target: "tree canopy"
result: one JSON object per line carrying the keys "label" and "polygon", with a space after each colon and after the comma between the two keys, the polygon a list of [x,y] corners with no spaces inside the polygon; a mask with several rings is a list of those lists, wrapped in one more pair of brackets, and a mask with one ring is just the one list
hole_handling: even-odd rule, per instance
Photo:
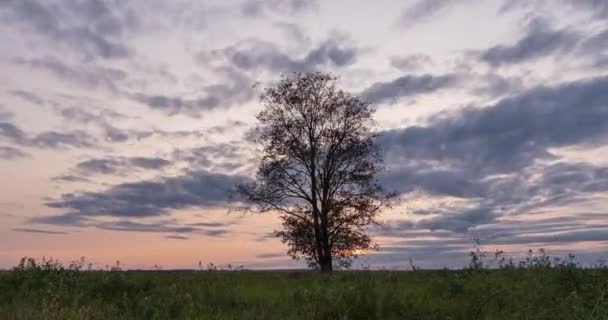
{"label": "tree canopy", "polygon": [[365,227],[377,223],[376,218],[382,208],[388,205],[392,195],[384,192],[374,176],[383,168],[380,149],[374,142],[374,134],[371,128],[374,109],[365,101],[337,88],[335,76],[322,73],[295,73],[284,77],[274,86],[265,89],[259,99],[265,108],[257,115],[258,124],[257,131],[259,142],[263,148],[263,154],[254,182],[239,186],[238,191],[248,208],[261,212],[277,212],[282,220],[282,230],[276,232],[289,247],[288,254],[294,258],[306,260],[311,267],[316,267],[323,271],[332,271],[335,265],[346,268],[359,253],[375,246]]}

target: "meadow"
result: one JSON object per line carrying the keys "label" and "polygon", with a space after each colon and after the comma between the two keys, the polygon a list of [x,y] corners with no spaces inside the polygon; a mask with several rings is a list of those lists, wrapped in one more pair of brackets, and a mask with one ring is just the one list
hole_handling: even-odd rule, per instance
{"label": "meadow", "polygon": [[83,260],[64,266],[53,260],[38,262],[32,259],[25,259],[13,270],[0,272],[0,319],[608,319],[608,267],[581,268],[575,262],[552,260],[547,257],[539,257],[515,264],[510,262],[490,270],[474,259],[468,268],[456,270],[372,271],[367,270],[335,272],[331,274],[322,274],[311,271],[260,271],[207,269],[198,271],[123,271],[116,267],[106,270],[89,270]]}

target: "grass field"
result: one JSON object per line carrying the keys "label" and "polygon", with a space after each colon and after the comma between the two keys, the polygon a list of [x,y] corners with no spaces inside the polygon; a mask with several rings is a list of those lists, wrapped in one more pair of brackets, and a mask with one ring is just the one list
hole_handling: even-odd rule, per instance
{"label": "grass field", "polygon": [[32,264],[27,262],[11,271],[0,272],[0,319],[608,319],[608,268],[584,269],[566,265],[553,266],[531,265],[524,267],[510,267],[496,270],[422,271],[345,271],[327,275],[304,271],[84,271],[83,264],[64,267],[53,261],[40,264]]}

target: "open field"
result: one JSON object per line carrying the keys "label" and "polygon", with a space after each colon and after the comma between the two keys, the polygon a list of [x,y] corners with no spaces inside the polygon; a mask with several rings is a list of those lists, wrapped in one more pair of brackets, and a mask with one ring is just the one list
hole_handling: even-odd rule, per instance
{"label": "open field", "polygon": [[347,271],[326,275],[304,271],[74,271],[53,267],[32,268],[26,267],[12,271],[0,272],[0,319],[608,319],[608,269],[554,268],[510,268],[498,270],[418,271],[405,272],[389,271]]}

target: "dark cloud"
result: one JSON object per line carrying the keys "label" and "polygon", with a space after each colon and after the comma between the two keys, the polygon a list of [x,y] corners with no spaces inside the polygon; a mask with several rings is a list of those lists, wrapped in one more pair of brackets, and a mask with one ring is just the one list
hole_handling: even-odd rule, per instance
{"label": "dark cloud", "polygon": [[421,191],[435,197],[454,197],[467,200],[467,206],[438,207],[432,209],[438,216],[422,220],[418,226],[433,229],[444,229],[462,232],[476,226],[491,223],[505,215],[517,215],[550,206],[565,206],[584,200],[595,193],[608,191],[608,168],[595,166],[587,163],[559,161],[559,157],[550,151],[555,148],[566,147],[591,148],[605,144],[608,134],[608,78],[602,77],[568,83],[552,87],[540,87],[529,90],[515,97],[504,99],[494,105],[481,108],[468,107],[456,112],[437,115],[425,126],[415,126],[382,132],[378,140],[384,149],[389,171],[380,177],[381,182],[389,188],[405,193]]}
{"label": "dark cloud", "polygon": [[49,131],[37,134],[30,141],[30,145],[41,148],[52,149],[60,149],[69,147],[78,148],[93,148],[97,146],[97,139],[86,132],[81,130],[74,130],[66,132]]}
{"label": "dark cloud", "polygon": [[31,224],[45,224],[50,225],[71,226],[75,226],[84,227],[90,224],[90,218],[81,215],[77,212],[67,213],[58,215],[54,215],[37,217],[29,219],[27,222]]}
{"label": "dark cloud", "polygon": [[319,2],[316,0],[246,0],[241,7],[241,12],[246,16],[258,18],[266,14],[271,13],[291,14],[295,14],[317,10],[319,6]]}
{"label": "dark cloud", "polygon": [[54,235],[63,235],[68,234],[67,232],[59,231],[44,230],[40,229],[26,228],[13,228],[12,231],[21,232],[32,233],[36,233]]}
{"label": "dark cloud", "polygon": [[273,26],[281,30],[286,38],[290,43],[294,42],[301,46],[309,47],[311,40],[306,34],[300,26],[294,23],[280,22],[274,22]]}
{"label": "dark cloud", "polygon": [[[449,196],[468,200],[466,205],[436,205],[424,210],[423,215],[434,214],[429,218],[424,218],[415,223],[401,226],[402,229],[421,228],[433,230],[448,230],[456,232],[467,232],[489,224],[497,224],[507,216],[520,216],[534,214],[550,207],[575,208],[578,202],[587,200],[596,194],[601,194],[608,191],[608,168],[595,166],[585,163],[559,162],[552,164],[523,169],[518,172],[498,178],[493,178],[473,172],[458,171],[461,177],[467,178],[466,184],[458,185],[459,180],[449,180],[449,176],[442,182],[423,180],[423,184],[405,177],[401,182],[410,189],[405,191],[422,190],[435,197]],[[580,214],[574,221],[568,221],[569,226],[576,226],[585,220]],[[498,234],[495,230],[480,232],[487,238]],[[592,218],[602,218],[600,214]],[[535,231],[542,232],[539,226]],[[412,213],[420,214],[418,210]],[[519,232],[525,231],[520,228]]]}
{"label": "dark cloud", "polygon": [[608,49],[608,29],[607,29],[600,32],[592,34],[588,37],[583,40],[581,44],[582,50],[589,53],[598,53],[605,49]]}
{"label": "dark cloud", "polygon": [[112,121],[121,120],[129,117],[125,115],[112,110],[100,109],[96,110],[92,108],[86,107],[75,107],[61,107],[57,108],[57,111],[64,119],[78,123],[90,124],[88,123],[103,125],[107,125],[108,122]]}
{"label": "dark cloud", "polygon": [[535,159],[552,157],[549,148],[581,144],[591,146],[600,145],[608,132],[608,78],[600,77],[591,79],[567,83],[553,87],[538,87],[527,91],[518,96],[504,99],[492,106],[481,108],[468,107],[456,112],[441,114],[432,118],[429,126],[416,126],[383,132],[380,140],[389,154],[394,152],[395,160],[402,162],[407,159],[430,160],[442,161],[446,165],[456,165],[469,166],[477,171],[494,173],[509,172],[532,164]]}
{"label": "dark cloud", "polygon": [[608,19],[608,2],[601,0],[568,0],[569,4],[575,8],[578,8],[587,10],[596,18],[601,20]]}
{"label": "dark cloud", "polygon": [[93,159],[82,162],[77,165],[77,169],[83,172],[101,174],[112,174],[118,171],[118,167],[122,165],[121,162],[115,159],[109,159]]}
{"label": "dark cloud", "polygon": [[28,91],[22,90],[9,90],[8,93],[21,98],[25,100],[34,104],[38,104],[39,105],[44,103],[44,100],[33,93]]}
{"label": "dark cloud", "polygon": [[401,56],[394,56],[390,58],[390,63],[393,67],[402,71],[408,72],[417,70],[427,65],[432,64],[432,60],[430,56],[422,54],[413,54],[415,55]]}
{"label": "dark cloud", "polygon": [[[525,0],[505,0],[498,13],[508,13],[514,10],[522,9],[526,10],[530,13],[538,14],[540,12],[545,12],[551,9],[562,10],[570,10],[574,9],[581,12],[588,14],[595,20],[601,21],[608,18],[608,3],[603,0],[564,0],[560,1],[542,0],[531,1]],[[593,22],[588,20],[586,21]]]}
{"label": "dark cloud", "polygon": [[323,42],[309,51],[302,58],[295,58],[284,52],[275,44],[269,42],[253,39],[237,43],[236,45],[224,49],[223,53],[234,66],[243,70],[265,69],[270,71],[279,73],[315,71],[320,68],[337,67],[345,67],[351,65],[356,61],[359,50],[348,43],[345,39],[334,37]]}
{"label": "dark cloud", "polygon": [[4,121],[11,120],[14,116],[14,114],[12,112],[4,110],[4,107],[1,103],[0,105],[0,121]]}
{"label": "dark cloud", "polygon": [[30,156],[30,155],[19,149],[7,146],[0,146],[0,159],[7,160],[12,160],[26,158]]}
{"label": "dark cloud", "polygon": [[277,238],[277,234],[274,232],[267,232],[269,233],[258,234],[258,235],[255,239],[256,242],[263,242],[268,241],[268,240]]}
{"label": "dark cloud", "polygon": [[[176,96],[174,97],[162,95],[157,95],[135,94],[134,99],[148,106],[153,109],[160,110],[169,114],[169,115],[173,115],[181,113],[196,114],[201,111],[210,110],[220,107],[222,102],[218,97],[211,95],[196,99],[190,100],[185,99]],[[225,91],[231,91],[230,88],[225,87]]]}
{"label": "dark cloud", "polygon": [[223,227],[227,225],[227,223],[223,222],[201,222],[197,223],[193,223],[187,224],[191,226],[206,227]]}
{"label": "dark cloud", "polygon": [[595,60],[592,66],[595,68],[599,69],[603,69],[608,68],[608,55],[603,55],[599,57],[598,57],[596,61]]}
{"label": "dark cloud", "polygon": [[62,195],[59,199],[47,202],[48,207],[65,209],[69,215],[132,217],[160,216],[168,214],[171,210],[192,207],[210,207],[227,204],[229,191],[237,184],[246,181],[244,177],[211,173],[204,171],[189,172],[182,176],[119,184],[101,192],[83,192],[74,194],[70,193]]}
{"label": "dark cloud", "polygon": [[[575,213],[571,216],[561,216],[549,218],[517,220],[507,219],[467,228],[450,227],[448,220],[434,219],[423,220],[414,228],[414,223],[407,220],[396,220],[387,222],[384,227],[372,231],[374,235],[392,238],[390,246],[381,246],[379,252],[368,255],[370,263],[400,263],[409,267],[409,258],[413,259],[415,264],[427,267],[463,267],[468,261],[468,252],[474,250],[474,239],[479,239],[482,245],[481,250],[488,251],[492,254],[494,250],[504,245],[516,245],[522,248],[506,254],[516,259],[523,258],[528,249],[590,241],[606,241],[608,236],[606,229],[608,225],[595,222],[598,217],[607,218],[608,214],[595,214]],[[591,259],[585,259],[581,262],[596,263],[597,255]],[[566,255],[563,251],[557,252],[549,251],[549,255]],[[485,262],[497,264],[489,255]],[[426,229],[428,227],[441,227],[434,231]],[[458,219],[452,219],[458,226]]]}
{"label": "dark cloud", "polygon": [[374,104],[377,103],[391,103],[395,102],[400,98],[434,92],[443,89],[455,86],[459,80],[459,75],[432,75],[427,74],[423,75],[408,75],[402,76],[387,82],[378,82],[373,84],[362,92],[361,96],[369,102]]}
{"label": "dark cloud", "polygon": [[101,67],[97,67],[90,65],[85,65],[77,67],[68,65],[58,59],[50,57],[28,59],[22,58],[14,58],[13,62],[20,65],[25,65],[34,68],[44,70],[56,77],[73,84],[87,88],[101,88],[109,90],[113,92],[118,92],[117,83],[126,78],[127,74],[123,71],[118,69]]}
{"label": "dark cloud", "polygon": [[500,74],[492,73],[477,75],[477,79],[480,84],[473,88],[471,91],[473,95],[493,98],[502,97],[515,94],[521,92],[524,88],[523,82],[521,78],[500,76]]}
{"label": "dark cloud", "polygon": [[161,111],[169,115],[181,114],[196,117],[200,116],[200,112],[224,108],[228,108],[236,104],[245,102],[250,100],[254,97],[253,82],[250,78],[238,71],[230,68],[224,68],[218,71],[226,78],[223,83],[204,86],[202,90],[205,94],[201,97],[189,99],[178,96],[173,96],[139,93],[132,93],[128,94],[132,99],[146,105],[152,109]]}
{"label": "dark cloud", "polygon": [[539,243],[543,244],[558,243],[566,243],[590,241],[608,241],[608,227],[606,226],[599,227],[591,226],[587,226],[583,229],[552,234],[542,234],[537,232],[531,235],[513,235],[513,237],[494,240],[493,243],[500,244],[526,244]]}
{"label": "dark cloud", "polygon": [[411,27],[441,13],[446,11],[452,7],[452,6],[469,2],[464,0],[416,0],[413,4],[406,7],[401,14],[398,20],[399,25],[407,27]]}
{"label": "dark cloud", "polygon": [[[603,69],[608,67],[608,28],[604,30],[597,33],[592,34],[586,38],[581,41],[580,46],[576,52],[578,56],[582,58],[591,68],[599,69]],[[606,18],[608,19],[608,15]]]}
{"label": "dark cloud", "polygon": [[125,38],[128,32],[136,28],[138,23],[136,16],[126,3],[100,0],[84,1],[71,0],[63,1],[5,0],[0,2],[0,19],[19,29],[31,32],[36,38],[45,40],[49,44],[63,46],[73,52],[83,53],[87,58],[98,58],[109,59],[130,57],[132,50],[127,46]]}
{"label": "dark cloud", "polygon": [[547,26],[542,22],[535,20],[528,27],[524,36],[515,43],[510,45],[500,45],[492,47],[480,53],[481,60],[495,67],[531,61],[548,56],[568,54],[575,49],[581,38],[581,36],[576,32],[566,28],[557,30]]}
{"label": "dark cloud", "polygon": [[[443,196],[450,196],[464,198],[474,198],[483,196],[485,191],[485,186],[475,181],[477,177],[471,176],[468,171],[464,171],[444,169],[439,169],[417,165],[402,166],[399,168],[395,168],[388,171],[379,177],[383,185],[390,190],[397,190],[402,193],[408,193],[421,189],[432,195]],[[391,162],[387,163],[390,167]]]}
{"label": "dark cloud", "polygon": [[97,146],[97,139],[85,131],[79,130],[75,130],[63,132],[53,131],[46,131],[32,135],[28,134],[13,124],[8,122],[0,122],[0,139],[3,138],[15,144],[22,146],[39,148],[44,149],[54,149],[77,148],[93,148]]}
{"label": "dark cloud", "polygon": [[127,160],[130,164],[130,165],[139,168],[148,169],[152,169],[156,170],[167,166],[171,163],[167,160],[162,158],[156,157],[132,157]]}
{"label": "dark cloud", "polygon": [[125,220],[109,222],[102,222],[95,225],[98,228],[107,230],[118,231],[142,232],[163,233],[192,233],[199,230],[196,228],[185,226],[171,226],[164,223],[142,223]]}
{"label": "dark cloud", "polygon": [[[489,247],[501,245],[517,245],[534,244],[538,245],[561,244],[588,241],[608,241],[607,224],[597,224],[591,225],[587,215],[581,214],[575,216],[566,216],[533,220],[504,220],[499,223],[487,224],[473,229],[465,236],[456,229],[443,228],[446,230],[452,230],[456,232],[446,231],[441,233],[445,240],[439,242],[445,245],[465,245],[475,238],[479,238],[484,246]],[[435,240],[421,240],[409,236],[406,231],[403,243],[414,246],[438,245]],[[432,235],[437,236],[435,232],[429,232],[425,235]],[[608,218],[608,212],[601,215]],[[391,236],[399,237],[398,233]]]}
{"label": "dark cloud", "polygon": [[285,253],[264,253],[256,255],[256,258],[263,259],[283,258],[285,257]]}
{"label": "dark cloud", "polygon": [[[162,234],[171,233],[170,237],[180,236],[186,239],[185,234],[199,234],[214,237],[219,237],[229,232],[220,226],[225,228],[226,224],[214,225],[209,228],[206,225],[200,224],[195,225],[191,224],[180,224],[173,220],[160,221],[156,222],[137,222],[129,220],[104,221],[100,221],[87,217],[83,217],[76,213],[36,218],[27,221],[31,224],[43,224],[64,226],[93,227],[99,229],[115,231],[130,232],[158,233]],[[31,231],[36,229],[27,229]]]}
{"label": "dark cloud", "polygon": [[189,167],[194,168],[205,169],[214,172],[233,172],[257,164],[257,159],[251,149],[255,146],[247,143],[233,141],[233,142],[214,144],[199,147],[184,149],[177,149],[171,154],[176,161],[183,161],[187,163]]}
{"label": "dark cloud", "polygon": [[524,35],[515,43],[507,45],[499,45],[488,49],[480,53],[480,59],[494,67],[532,61],[545,57],[550,57],[564,60],[568,59],[582,64],[587,67],[598,68],[603,68],[603,60],[605,51],[608,47],[608,29],[603,26],[584,31],[569,27],[559,29],[551,26],[551,22],[556,18],[545,16],[541,13],[553,10],[575,10],[590,13],[591,17],[584,19],[592,26],[595,19],[601,21],[608,18],[608,6],[605,1],[587,0],[578,1],[574,0],[560,1],[527,1],[515,0],[505,2],[500,11],[504,13],[517,9],[522,9],[527,12],[526,16],[532,18],[524,31]]}
{"label": "dark cloud", "polygon": [[424,229],[435,230],[447,230],[457,232],[467,232],[471,227],[490,223],[495,221],[497,215],[492,208],[482,207],[472,209],[445,213],[435,218],[423,219],[416,224],[416,227]]}
{"label": "dark cloud", "polygon": [[57,176],[51,178],[50,180],[56,182],[90,182],[90,180],[89,179],[78,175],[70,174],[65,174]]}
{"label": "dark cloud", "polygon": [[248,126],[246,123],[238,120],[228,120],[226,124],[218,125],[210,127],[207,132],[213,134],[225,134],[237,128],[243,128]]}
{"label": "dark cloud", "polygon": [[26,133],[24,132],[19,128],[13,124],[8,122],[0,122],[0,137],[3,137],[17,143],[19,143],[23,142],[27,140],[26,135]]}
{"label": "dark cloud", "polygon": [[97,127],[101,130],[103,140],[112,143],[119,143],[134,139],[139,140],[150,137],[156,134],[156,131],[147,130],[129,129],[119,128],[111,124],[121,120],[131,119],[131,117],[115,111],[106,109],[89,107],[55,107],[58,114],[67,121],[77,124],[82,124],[93,125]]}
{"label": "dark cloud", "polygon": [[188,240],[189,238],[189,237],[177,235],[169,235],[164,237],[168,239],[181,240]]}
{"label": "dark cloud", "polygon": [[88,176],[96,174],[102,174],[109,175],[113,174],[124,175],[141,169],[158,170],[170,165],[171,161],[158,157],[107,157],[105,158],[99,158],[91,159],[78,163],[74,171],[80,176]]}

